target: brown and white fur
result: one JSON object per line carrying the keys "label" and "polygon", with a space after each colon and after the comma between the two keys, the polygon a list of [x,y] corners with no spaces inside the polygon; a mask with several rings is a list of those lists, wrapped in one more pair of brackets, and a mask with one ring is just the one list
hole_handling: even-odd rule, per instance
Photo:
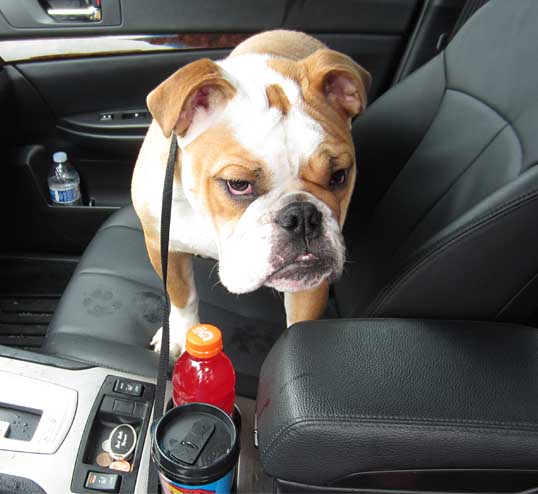
{"label": "brown and white fur", "polygon": [[[198,321],[198,301],[193,278],[191,256],[195,254],[219,260],[219,279],[230,292],[239,294],[255,290],[263,285],[285,292],[285,306],[288,324],[303,320],[319,318],[326,308],[329,282],[341,275],[345,257],[345,249],[341,231],[349,204],[356,175],[355,153],[350,131],[351,118],[365,110],[370,80],[369,74],[347,56],[329,49],[319,41],[303,33],[278,30],[256,35],[243,42],[225,59],[216,62],[206,59],[196,61],[180,69],[149,94],[147,101],[153,120],[138,157],[132,183],[132,201],[142,224],[149,256],[155,270],[161,275],[160,250],[160,216],[162,184],[171,138],[177,138],[179,150],[174,179],[168,281],[171,304],[170,322],[172,355],[178,355],[183,347],[186,331]],[[151,341],[156,351],[160,350],[160,329]]]}

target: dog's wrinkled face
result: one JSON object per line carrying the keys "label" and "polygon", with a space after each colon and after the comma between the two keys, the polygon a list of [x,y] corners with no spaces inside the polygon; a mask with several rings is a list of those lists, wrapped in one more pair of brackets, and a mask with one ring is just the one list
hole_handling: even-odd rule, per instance
{"label": "dog's wrinkled face", "polygon": [[219,273],[223,285],[232,293],[246,293],[263,285],[288,292],[312,289],[326,279],[333,280],[341,274],[345,257],[345,249],[341,233],[355,178],[355,154],[349,130],[350,118],[364,109],[369,75],[347,57],[330,50],[321,50],[304,60],[295,62],[258,55],[243,55],[226,59],[216,64],[208,60],[196,62],[182,69],[155,90],[148,98],[148,105],[166,136],[175,130],[182,153],[181,179],[185,194],[195,210],[209,218],[213,227],[219,255]]}

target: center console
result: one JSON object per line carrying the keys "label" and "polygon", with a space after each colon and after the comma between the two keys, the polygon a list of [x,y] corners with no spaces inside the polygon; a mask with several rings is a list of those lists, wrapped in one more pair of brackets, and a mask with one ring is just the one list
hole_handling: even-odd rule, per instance
{"label": "center console", "polygon": [[[322,320],[297,324],[285,331],[267,356],[259,378],[257,402],[237,396],[240,419],[240,448],[236,493],[277,492],[282,494],[304,492],[393,493],[430,492],[517,493],[538,487],[538,418],[538,331],[533,328],[502,323],[392,319]],[[10,354],[0,347],[0,492],[32,494],[97,493],[102,492],[146,494],[150,452],[149,432],[155,387],[154,379],[35,354]],[[107,453],[117,465],[102,462]]]}
{"label": "center console", "polygon": [[[155,387],[154,380],[96,367],[72,369],[0,356],[0,474],[25,481],[13,481],[15,492],[28,492],[27,482],[37,485],[45,493],[88,493],[92,492],[143,493],[146,488],[149,453],[147,440]],[[125,430],[134,431],[131,451],[127,451],[126,460],[119,464],[120,469],[111,468],[100,460],[112,432],[123,424],[131,426],[115,436],[118,448],[126,441]]]}
{"label": "center console", "polygon": [[[0,491],[12,494],[75,494],[107,492],[112,493],[146,494],[150,454],[149,434],[155,388],[155,379],[90,365],[37,353],[26,352],[0,346]],[[241,452],[236,473],[236,492],[266,492],[271,490],[271,480],[263,473],[253,441],[255,401],[237,395],[235,408],[239,415]],[[167,403],[171,396],[171,385],[169,381],[167,391]]]}

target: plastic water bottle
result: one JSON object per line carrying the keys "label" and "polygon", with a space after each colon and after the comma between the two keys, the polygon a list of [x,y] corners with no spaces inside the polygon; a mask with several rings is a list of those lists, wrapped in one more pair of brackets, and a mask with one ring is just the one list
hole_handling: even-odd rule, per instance
{"label": "plastic water bottle", "polygon": [[78,173],[74,167],[69,163],[66,152],[59,152],[53,153],[53,163],[49,172],[48,179],[49,192],[51,200],[54,205],[69,206],[78,205],[82,204],[80,189],[80,178]]}
{"label": "plastic water bottle", "polygon": [[172,380],[173,388],[173,401],[176,406],[188,403],[197,402],[207,403],[219,407],[231,416],[234,412],[235,394],[235,371],[229,358],[222,350],[222,336],[220,330],[214,326],[207,324],[200,324],[190,329],[187,333],[185,351],[181,357],[177,360],[174,368]]}

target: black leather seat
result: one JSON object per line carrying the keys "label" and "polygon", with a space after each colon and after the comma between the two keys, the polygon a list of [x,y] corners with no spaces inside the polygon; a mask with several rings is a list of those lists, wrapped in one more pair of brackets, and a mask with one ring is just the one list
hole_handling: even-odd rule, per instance
{"label": "black leather seat", "polygon": [[[86,250],[62,298],[49,327],[44,352],[65,356],[111,368],[148,376],[156,376],[158,356],[148,346],[154,333],[162,324],[162,283],[149,262],[140,223],[131,205],[113,214],[97,233]],[[199,311],[201,320],[218,324],[223,331],[224,345],[227,353],[233,360],[242,394],[255,395],[257,376],[265,355],[285,328],[285,317],[282,300],[274,291],[262,290],[240,297],[228,293],[218,282],[213,260],[194,258],[195,275],[200,304]]]}
{"label": "black leather seat", "polygon": [[[353,127],[359,163],[358,183],[345,232],[351,260],[342,279],[335,287],[335,300],[341,317],[372,316],[418,317],[525,321],[536,308],[538,289],[538,161],[538,70],[533,62],[538,51],[538,3],[532,0],[502,1],[491,1],[468,22],[443,53],[375,102]],[[155,356],[144,347],[159,324],[160,284],[148,261],[138,221],[130,207],[117,213],[103,226],[87,250],[63,298],[48,332],[46,351],[149,375],[154,373]],[[226,349],[234,354],[239,372],[255,378],[263,356],[285,326],[282,302],[266,290],[238,298],[227,293],[218,284],[209,261],[197,259],[195,267],[202,319],[219,324],[224,329]]]}
{"label": "black leather seat", "polygon": [[358,179],[345,236],[352,260],[336,290],[339,312],[347,317],[415,317],[526,321],[538,307],[538,166],[538,68],[534,62],[538,48],[538,3],[531,0],[491,1],[476,13],[441,54],[377,100],[355,124],[354,132],[359,164]]}

